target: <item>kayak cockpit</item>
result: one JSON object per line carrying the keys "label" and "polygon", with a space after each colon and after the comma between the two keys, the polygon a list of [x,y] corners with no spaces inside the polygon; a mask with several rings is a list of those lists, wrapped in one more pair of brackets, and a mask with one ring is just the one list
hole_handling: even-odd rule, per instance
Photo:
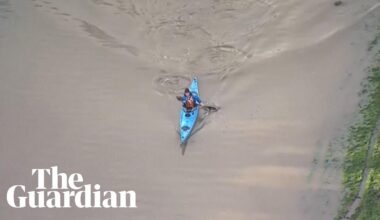
{"label": "kayak cockpit", "polygon": [[181,128],[183,131],[187,131],[190,130],[190,127],[186,126],[182,126]]}

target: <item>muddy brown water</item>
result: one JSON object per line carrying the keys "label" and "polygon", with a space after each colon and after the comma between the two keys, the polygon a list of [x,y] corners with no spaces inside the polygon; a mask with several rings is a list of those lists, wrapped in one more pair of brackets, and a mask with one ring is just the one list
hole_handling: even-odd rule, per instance
{"label": "muddy brown water", "polygon": [[[332,219],[337,210],[340,193],[340,169],[324,167],[324,156],[351,120],[359,99],[357,95],[367,62],[367,44],[376,29],[376,22],[380,13],[375,0],[354,1],[348,0],[337,8],[332,1],[220,0],[197,1],[67,0],[34,0],[30,1],[0,0],[0,196],[0,219],[167,219],[306,220]],[[9,207],[4,198],[7,189],[14,184],[23,184],[31,190],[37,182],[31,175],[31,168],[47,168],[55,165],[67,173],[82,173],[86,183],[100,184],[102,189],[119,190],[136,190],[138,209],[14,209]],[[207,115],[207,121],[190,140],[182,157],[177,131],[180,106],[175,98],[190,81],[192,76],[198,76],[200,83],[200,95],[204,101],[221,107],[220,111]]]}

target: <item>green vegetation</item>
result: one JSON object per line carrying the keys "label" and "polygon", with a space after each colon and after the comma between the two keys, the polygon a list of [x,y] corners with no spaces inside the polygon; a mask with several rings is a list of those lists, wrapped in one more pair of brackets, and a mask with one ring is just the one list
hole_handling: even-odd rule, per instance
{"label": "green vegetation", "polygon": [[[376,126],[380,116],[380,61],[377,56],[374,67],[369,70],[369,76],[361,94],[365,95],[366,99],[362,101],[359,113],[359,121],[350,127],[347,143],[347,151],[344,163],[344,174],[343,183],[345,188],[344,197],[342,201],[342,206],[336,219],[342,219],[348,212],[352,204],[359,195],[361,182],[365,180],[365,190],[359,207],[351,218],[357,220],[380,220],[380,134],[380,130]],[[380,34],[378,34],[374,41],[370,42],[369,49],[371,50],[380,44]],[[368,176],[365,176],[365,170],[368,170]]]}
{"label": "green vegetation", "polygon": [[370,42],[368,47],[368,51],[370,51],[376,46],[377,46],[380,40],[380,31],[371,42]]}
{"label": "green vegetation", "polygon": [[[373,166],[369,169],[369,173],[366,184],[366,190],[362,200],[361,206],[353,217],[359,220],[378,220],[380,217],[380,168],[379,164],[380,158],[380,154],[373,157],[377,162],[377,166]],[[380,141],[376,144],[379,152],[379,147]]]}

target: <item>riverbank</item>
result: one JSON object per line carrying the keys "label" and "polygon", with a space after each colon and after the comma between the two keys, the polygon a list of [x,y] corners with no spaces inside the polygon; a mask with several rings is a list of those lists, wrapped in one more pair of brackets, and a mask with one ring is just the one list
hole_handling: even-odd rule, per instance
{"label": "riverbank", "polygon": [[380,214],[380,203],[379,199],[380,193],[380,124],[380,55],[380,33],[378,33],[374,39],[369,44],[368,51],[375,54],[373,64],[369,69],[369,73],[362,90],[360,94],[363,98],[360,107],[358,121],[350,127],[347,142],[347,151],[344,163],[344,176],[343,180],[344,188],[344,196],[342,202],[342,206],[336,218],[337,220],[344,219],[353,219],[374,220],[379,218]]}

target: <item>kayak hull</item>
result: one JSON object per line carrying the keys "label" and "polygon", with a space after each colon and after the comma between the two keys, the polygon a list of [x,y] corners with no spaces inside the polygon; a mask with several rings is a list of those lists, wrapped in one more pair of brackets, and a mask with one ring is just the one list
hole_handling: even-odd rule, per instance
{"label": "kayak hull", "polygon": [[[197,121],[199,113],[199,106],[198,106],[191,110],[192,111],[187,111],[186,109],[182,107],[181,109],[180,118],[180,138],[181,144],[185,144],[188,140],[189,139]],[[194,95],[199,96],[198,85],[198,81],[195,77],[192,81],[191,85],[189,87],[190,92]]]}

